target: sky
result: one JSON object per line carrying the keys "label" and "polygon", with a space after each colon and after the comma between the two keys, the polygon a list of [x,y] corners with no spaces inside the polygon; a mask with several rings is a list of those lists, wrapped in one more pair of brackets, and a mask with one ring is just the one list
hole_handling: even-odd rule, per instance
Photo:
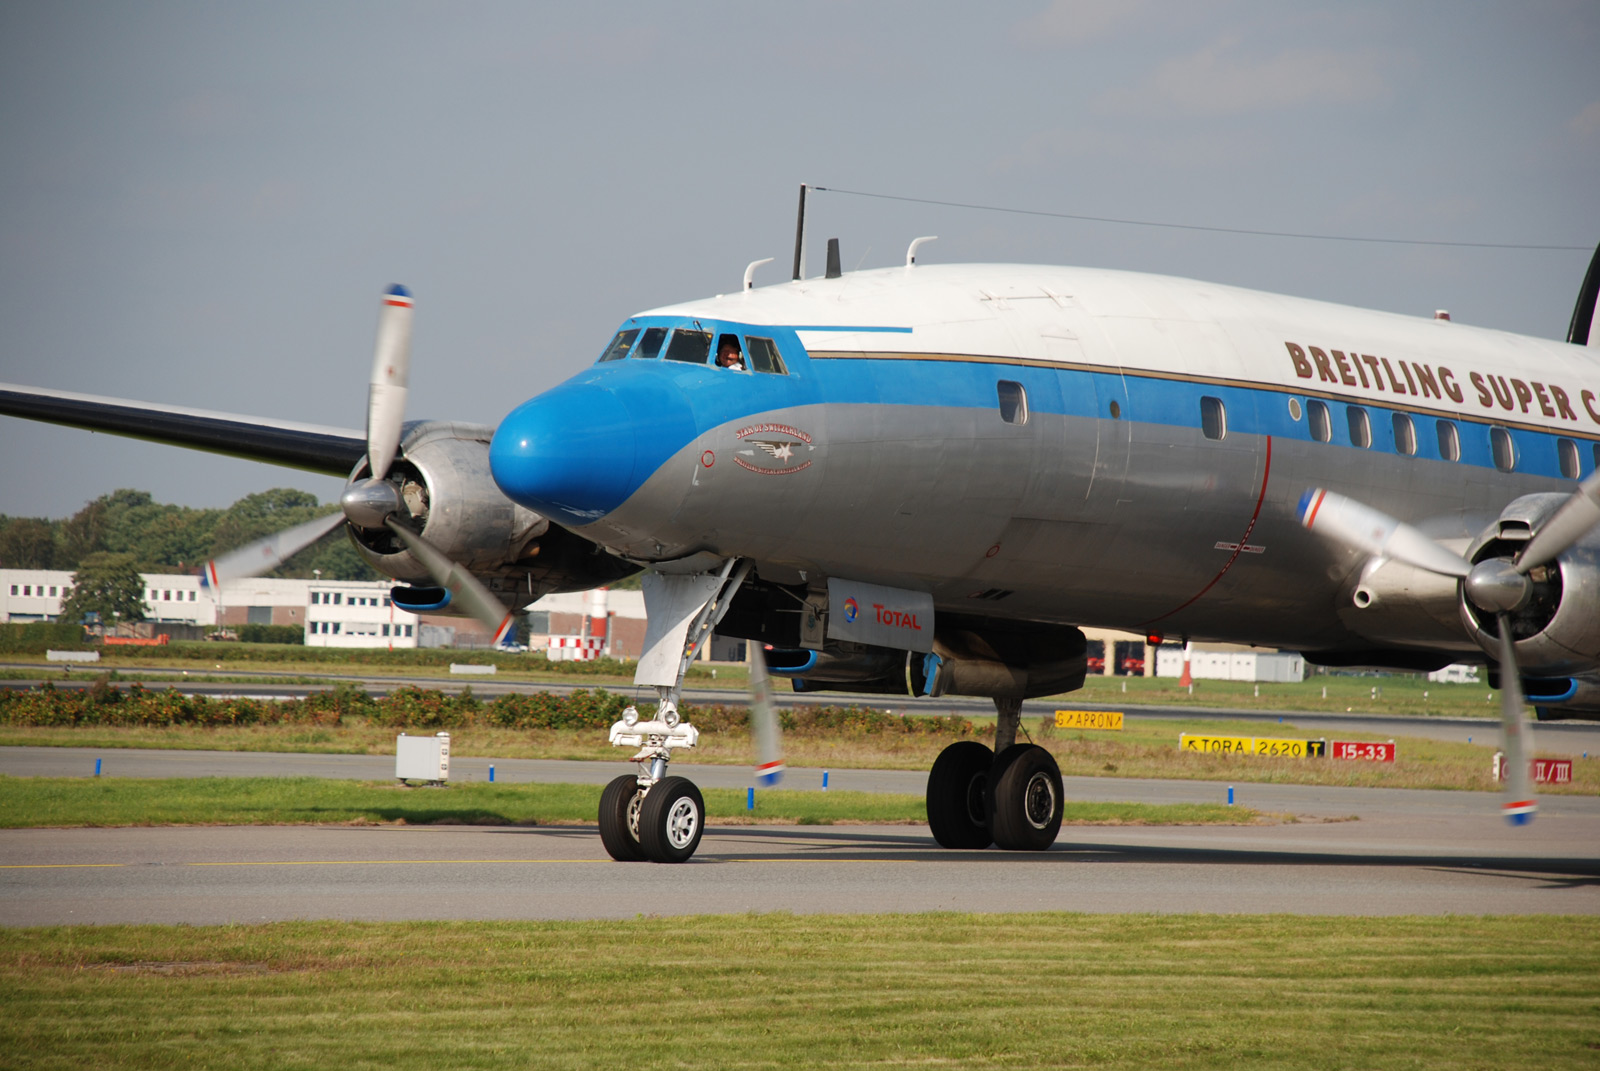
{"label": "sky", "polygon": [[[934,234],[918,262],[1037,262],[1160,272],[1423,316],[1446,307],[1459,322],[1562,338],[1600,227],[1600,9],[1592,0],[1301,3],[1276,0],[746,3],[99,3],[11,0],[0,6],[0,381],[361,429],[380,292],[399,281],[417,295],[410,416],[495,423],[517,404],[593,362],[619,321],[642,309],[737,290],[746,263],[770,256],[757,285],[788,278],[799,185],[1103,218],[1342,236],[1575,247],[1551,251],[1314,241],[1065,220],[821,192],[810,197],[808,264],[820,272],[825,238],[839,237],[846,270],[899,264],[912,237]],[[336,500],[340,480],[0,416],[0,515],[62,517],[114,488],[133,487],[185,506],[223,506],[251,492],[288,485]]]}

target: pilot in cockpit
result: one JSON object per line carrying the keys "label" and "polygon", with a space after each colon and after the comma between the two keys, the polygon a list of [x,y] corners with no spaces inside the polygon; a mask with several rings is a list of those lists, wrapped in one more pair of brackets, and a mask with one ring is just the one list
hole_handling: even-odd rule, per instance
{"label": "pilot in cockpit", "polygon": [[730,334],[723,334],[719,340],[716,362],[718,367],[727,368],[739,371],[746,371],[746,365],[737,336]]}

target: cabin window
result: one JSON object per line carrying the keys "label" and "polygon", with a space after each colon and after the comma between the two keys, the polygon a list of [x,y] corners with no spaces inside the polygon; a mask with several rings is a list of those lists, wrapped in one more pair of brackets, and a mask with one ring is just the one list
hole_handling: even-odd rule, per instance
{"label": "cabin window", "polygon": [[1370,448],[1372,444],[1372,436],[1369,415],[1363,407],[1351,406],[1347,410],[1347,421],[1351,444],[1360,448]]}
{"label": "cabin window", "polygon": [[1414,425],[1411,418],[1407,414],[1401,413],[1394,413],[1392,419],[1393,429],[1396,450],[1401,454],[1413,457],[1417,451],[1417,443]]}
{"label": "cabin window", "polygon": [[600,358],[600,363],[618,360],[625,358],[640,332],[639,328],[619,331]]}
{"label": "cabin window", "polygon": [[1288,407],[1292,420],[1297,422],[1302,419],[1302,409],[1300,401],[1296,398],[1290,398],[1288,402]]}
{"label": "cabin window", "polygon": [[746,336],[746,344],[753,371],[759,373],[767,373],[783,375],[787,374],[787,370],[777,349],[776,345],[772,339]]}
{"label": "cabin window", "polygon": [[659,327],[652,327],[644,330],[643,334],[632,354],[634,359],[655,359],[659,354],[663,343],[667,335],[667,329]]}
{"label": "cabin window", "polygon": [[1493,460],[1497,469],[1504,472],[1514,471],[1517,460],[1515,445],[1508,431],[1501,427],[1493,427],[1489,430]]}
{"label": "cabin window", "polygon": [[1025,388],[1019,382],[1002,380],[997,383],[998,406],[1003,420],[1009,424],[1024,425],[1028,421],[1028,406]]}
{"label": "cabin window", "polygon": [[1308,422],[1312,436],[1316,441],[1327,443],[1331,441],[1331,422],[1329,408],[1325,403],[1319,400],[1308,400],[1307,405]]}
{"label": "cabin window", "polygon": [[1454,423],[1448,420],[1441,419],[1436,422],[1436,428],[1439,453],[1444,460],[1451,461],[1459,461],[1461,455],[1458,431]]}
{"label": "cabin window", "polygon": [[1227,430],[1226,415],[1224,403],[1219,397],[1203,396],[1200,401],[1201,408],[1202,430],[1206,438],[1214,440],[1224,440]]}
{"label": "cabin window", "polygon": [[1559,438],[1557,442],[1559,464],[1561,473],[1565,477],[1571,479],[1578,479],[1580,475],[1581,463],[1577,444],[1572,440],[1565,438]]}

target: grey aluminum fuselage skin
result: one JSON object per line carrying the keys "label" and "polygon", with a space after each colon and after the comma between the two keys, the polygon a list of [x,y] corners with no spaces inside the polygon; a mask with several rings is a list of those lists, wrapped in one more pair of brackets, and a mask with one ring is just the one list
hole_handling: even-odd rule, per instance
{"label": "grey aluminum fuselage skin", "polygon": [[[1170,278],[1081,269],[974,265],[879,271],[792,284],[643,313],[622,327],[736,336],[746,348],[774,338],[787,374],[742,373],[695,361],[623,356],[596,365],[510,414],[490,448],[496,481],[514,499],[621,556],[663,562],[702,552],[754,559],[762,575],[783,583],[837,577],[932,593],[937,611],[1323,651],[1401,647],[1477,653],[1455,610],[1455,581],[1418,580],[1408,600],[1358,611],[1350,595],[1373,563],[1300,527],[1297,506],[1310,487],[1333,488],[1391,514],[1462,551],[1519,495],[1569,490],[1594,468],[1600,377],[1592,351],[1561,343]],[[538,478],[583,451],[593,494]],[[554,439],[579,440],[562,463],[548,455]],[[593,416],[590,438],[572,432],[577,409]],[[1510,472],[1496,466],[1497,446],[1513,451]],[[1562,472],[1575,448],[1580,471]]]}

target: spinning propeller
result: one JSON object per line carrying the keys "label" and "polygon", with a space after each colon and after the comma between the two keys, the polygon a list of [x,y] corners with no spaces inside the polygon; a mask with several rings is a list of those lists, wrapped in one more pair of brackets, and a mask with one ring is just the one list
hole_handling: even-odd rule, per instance
{"label": "spinning propeller", "polygon": [[1415,528],[1353,499],[1320,488],[1307,491],[1299,505],[1301,525],[1356,549],[1427,571],[1461,580],[1464,597],[1474,608],[1495,616],[1501,681],[1501,712],[1506,760],[1509,766],[1504,814],[1513,825],[1527,824],[1537,810],[1528,770],[1532,749],[1509,616],[1527,605],[1534,591],[1528,573],[1558,557],[1600,521],[1600,471],[1587,478],[1545,522],[1515,559],[1489,558],[1473,564]]}
{"label": "spinning propeller", "polygon": [[515,616],[478,579],[398,519],[405,509],[399,488],[386,478],[399,450],[408,391],[413,299],[406,287],[395,285],[383,297],[369,388],[367,427],[369,477],[349,482],[340,498],[341,512],[279,532],[206,563],[201,582],[216,588],[226,581],[265,573],[347,522],[365,529],[388,528],[401,540],[439,586],[449,591],[453,603],[487,625],[497,646],[508,636]]}

